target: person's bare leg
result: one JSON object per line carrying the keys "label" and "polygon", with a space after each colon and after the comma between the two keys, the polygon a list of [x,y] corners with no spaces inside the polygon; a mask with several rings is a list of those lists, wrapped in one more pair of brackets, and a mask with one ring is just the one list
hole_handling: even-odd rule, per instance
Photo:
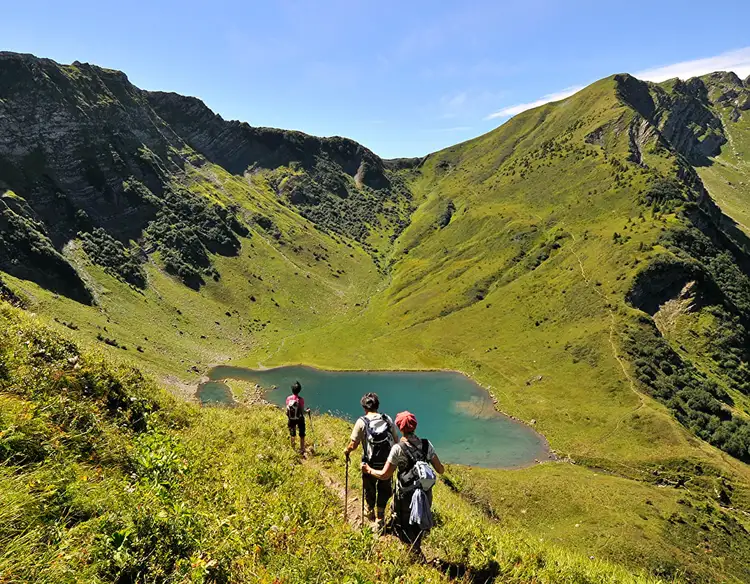
{"label": "person's bare leg", "polygon": [[300,437],[300,452],[303,456],[305,453],[305,437]]}
{"label": "person's bare leg", "polygon": [[296,449],[296,438],[295,436],[291,436],[290,439],[291,445],[293,449]]}

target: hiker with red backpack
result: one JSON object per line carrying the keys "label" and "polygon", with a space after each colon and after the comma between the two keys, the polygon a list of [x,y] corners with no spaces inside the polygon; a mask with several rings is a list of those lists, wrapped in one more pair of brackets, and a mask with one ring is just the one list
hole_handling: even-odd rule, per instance
{"label": "hiker with red backpack", "polygon": [[415,553],[421,553],[421,541],[433,525],[431,508],[432,504],[432,488],[436,479],[435,471],[442,474],[445,470],[432,445],[427,439],[421,439],[416,436],[417,418],[411,412],[403,411],[396,416],[395,422],[404,437],[391,448],[385,466],[379,470],[364,462],[362,468],[363,473],[381,481],[390,479],[398,468],[395,496],[393,500],[394,520],[394,530],[401,540],[409,544]]}
{"label": "hiker with red backpack", "polygon": [[291,445],[294,450],[296,447],[296,432],[299,428],[300,444],[300,452],[303,457],[305,454],[305,439],[306,433],[305,418],[305,414],[310,412],[309,408],[305,409],[305,405],[304,398],[299,396],[302,387],[298,380],[291,386],[292,394],[286,398],[286,412],[288,420],[288,427],[290,434]]}
{"label": "hiker with red backpack", "polygon": [[[380,406],[378,395],[374,393],[367,393],[361,399],[360,403],[365,413],[356,422],[351,435],[350,442],[344,452],[347,462],[351,453],[361,442],[363,450],[362,462],[369,464],[372,468],[381,469],[385,466],[389,454],[398,437],[393,420],[388,415],[377,412]],[[363,474],[363,497],[367,507],[365,517],[371,521],[376,521],[379,529],[384,528],[385,518],[385,509],[392,494],[392,487],[390,476],[386,479],[380,480],[372,476]]]}

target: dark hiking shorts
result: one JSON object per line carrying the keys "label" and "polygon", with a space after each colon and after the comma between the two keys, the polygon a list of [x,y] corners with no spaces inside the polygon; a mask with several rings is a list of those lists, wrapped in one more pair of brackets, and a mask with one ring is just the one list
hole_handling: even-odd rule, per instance
{"label": "dark hiking shorts", "polygon": [[290,436],[295,437],[297,426],[299,429],[299,436],[303,439],[306,435],[305,418],[301,418],[296,420],[290,419],[288,421],[288,425]]}
{"label": "dark hiking shorts", "polygon": [[368,474],[363,476],[363,485],[365,500],[369,509],[380,508],[385,508],[393,493],[391,479],[384,480],[380,480]]}

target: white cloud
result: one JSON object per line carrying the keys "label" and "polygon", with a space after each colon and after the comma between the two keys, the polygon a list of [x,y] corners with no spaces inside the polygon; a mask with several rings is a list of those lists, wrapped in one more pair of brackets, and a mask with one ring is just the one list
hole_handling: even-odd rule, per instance
{"label": "white cloud", "polygon": [[649,81],[658,82],[677,77],[685,79],[717,71],[732,71],[742,78],[750,76],[750,47],[747,47],[727,52],[716,56],[677,63],[670,65],[648,69],[634,74],[637,78]]}
{"label": "white cloud", "polygon": [[571,96],[586,86],[573,86],[558,92],[548,94],[533,102],[523,103],[507,107],[490,114],[485,119],[492,119],[512,116],[527,110],[552,102],[561,100]]}
{"label": "white cloud", "polygon": [[430,131],[437,132],[461,132],[470,130],[473,128],[470,126],[453,126],[455,127],[435,128]]}
{"label": "white cloud", "polygon": [[439,117],[442,119],[449,119],[457,117],[462,112],[466,109],[469,101],[469,94],[466,90],[460,92],[444,95],[440,98],[438,107],[442,112]]}
{"label": "white cloud", "polygon": [[468,93],[464,91],[459,93],[452,96],[444,96],[441,100],[446,107],[455,109],[459,108],[466,103],[468,97]]}
{"label": "white cloud", "polygon": [[[677,77],[685,79],[717,71],[732,71],[742,78],[750,76],[750,46],[711,57],[682,62],[670,65],[648,69],[635,73],[634,76],[644,80],[658,82]],[[586,86],[574,86],[558,92],[546,95],[536,101],[518,104],[507,107],[490,114],[485,119],[487,120],[512,116],[547,103],[564,99],[584,88]]]}

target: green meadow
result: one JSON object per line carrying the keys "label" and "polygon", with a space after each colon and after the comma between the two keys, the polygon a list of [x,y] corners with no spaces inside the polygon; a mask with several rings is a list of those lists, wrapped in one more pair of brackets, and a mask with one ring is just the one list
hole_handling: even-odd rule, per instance
{"label": "green meadow", "polygon": [[[718,155],[699,165],[665,135],[671,106],[685,97],[679,87],[634,85],[632,78],[613,75],[563,101],[524,112],[484,136],[404,164],[385,166],[392,188],[384,202],[352,175],[334,176],[349,199],[296,202],[297,188],[328,189],[327,170],[291,164],[234,174],[189,148],[169,181],[212,208],[228,210],[247,227],[236,254],[212,254],[204,285],[192,288],[168,269],[169,247],[146,254],[143,289],[128,283],[111,267],[96,261],[76,237],[61,251],[91,292],[96,304],[90,307],[27,280],[2,274],[18,308],[3,303],[0,438],[1,461],[0,581],[309,582],[439,582],[455,576],[467,582],[750,582],[750,397],[744,326],[750,299],[743,231],[750,235],[748,114],[723,124],[727,138]],[[329,369],[454,369],[471,376],[496,398],[498,409],[531,424],[546,437],[559,460],[513,471],[452,466],[435,494],[438,525],[426,542],[427,565],[414,563],[398,543],[344,523],[337,487],[345,481],[341,452],[350,430],[346,422],[327,416],[315,421],[317,451],[304,464],[288,449],[282,412],[255,404],[231,409],[199,407],[193,393],[208,368],[224,362],[256,368],[299,363]],[[723,121],[730,113],[712,104],[711,111]],[[658,104],[650,114],[641,105],[650,99]],[[716,93],[725,82],[705,80]]]}

